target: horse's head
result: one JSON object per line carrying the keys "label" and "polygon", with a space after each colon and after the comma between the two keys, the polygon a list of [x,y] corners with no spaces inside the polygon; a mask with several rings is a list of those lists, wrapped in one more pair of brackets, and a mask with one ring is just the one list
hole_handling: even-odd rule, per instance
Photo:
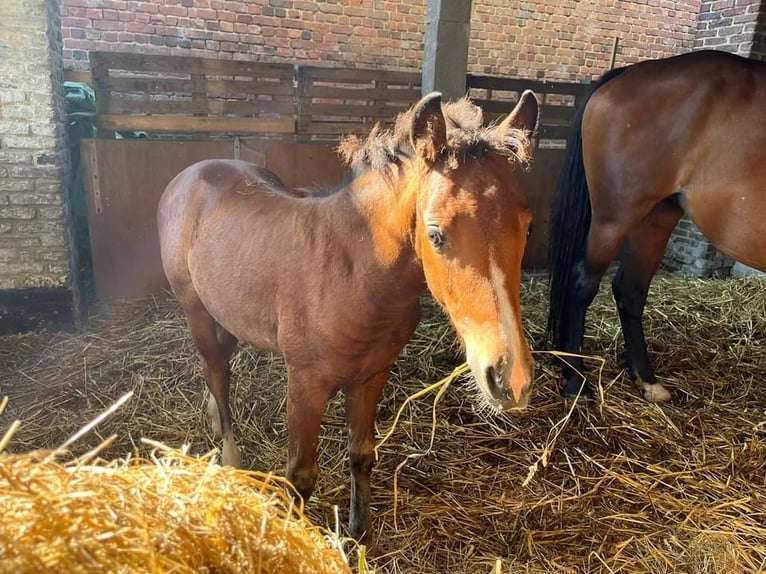
{"label": "horse's head", "polygon": [[519,171],[531,153],[530,133],[536,128],[538,105],[534,94],[528,90],[521,97],[516,107],[501,123],[483,128],[480,109],[466,100],[442,106],[440,94],[434,93],[422,98],[408,116],[410,142],[415,151],[418,195],[415,243],[430,291],[445,309],[465,347],[467,361],[487,403],[496,410],[523,408],[528,404],[534,375],[534,364],[523,332],[520,308],[521,264],[532,217],[518,180]]}

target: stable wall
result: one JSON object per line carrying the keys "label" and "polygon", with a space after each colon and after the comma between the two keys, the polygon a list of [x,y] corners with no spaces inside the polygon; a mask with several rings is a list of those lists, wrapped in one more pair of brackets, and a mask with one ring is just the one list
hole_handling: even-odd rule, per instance
{"label": "stable wall", "polygon": [[66,190],[69,179],[69,159],[65,143],[62,53],[58,0],[3,0],[0,4],[0,332],[13,329],[16,323],[36,322],[37,315],[21,314],[22,302],[34,301],[43,312],[40,317],[65,322],[71,320],[75,298],[71,290],[73,265],[70,257]]}

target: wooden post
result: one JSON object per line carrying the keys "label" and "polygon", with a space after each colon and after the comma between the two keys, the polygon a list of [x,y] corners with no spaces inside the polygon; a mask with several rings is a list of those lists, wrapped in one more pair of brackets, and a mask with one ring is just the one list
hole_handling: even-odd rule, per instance
{"label": "wooden post", "polygon": [[424,95],[433,91],[440,91],[446,99],[456,99],[465,95],[469,38],[470,34],[471,0],[428,0],[426,30],[424,44],[424,59],[422,77],[422,91]]}
{"label": "wooden post", "polygon": [[613,39],[613,43],[610,60],[609,70],[611,70],[615,67],[617,51],[619,38],[616,35]]}

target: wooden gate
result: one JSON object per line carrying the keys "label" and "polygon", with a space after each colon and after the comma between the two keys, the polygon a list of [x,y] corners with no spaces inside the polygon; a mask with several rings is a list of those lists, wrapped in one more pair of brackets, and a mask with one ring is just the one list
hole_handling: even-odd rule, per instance
{"label": "wooden gate", "polygon": [[[376,122],[387,124],[420,97],[420,74],[400,72],[329,68],[134,54],[92,53],[91,58],[96,96],[100,139],[83,141],[83,159],[95,287],[97,298],[142,297],[162,289],[166,284],[160,261],[155,216],[157,201],[168,182],[182,169],[197,161],[209,158],[240,158],[271,169],[290,186],[337,185],[345,175],[334,148],[342,134],[366,134]],[[469,94],[491,118],[511,110],[522,90],[532,88],[541,100],[541,118],[534,166],[522,178],[536,222],[524,259],[525,268],[544,267],[548,241],[548,213],[557,175],[563,159],[565,130],[584,85],[547,83],[524,80],[468,76]],[[105,139],[117,133],[147,132],[149,139]]]}

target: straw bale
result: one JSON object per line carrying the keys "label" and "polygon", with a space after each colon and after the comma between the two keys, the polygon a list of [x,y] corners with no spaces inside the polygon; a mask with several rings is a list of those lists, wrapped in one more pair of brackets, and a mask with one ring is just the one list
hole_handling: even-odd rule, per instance
{"label": "straw bale", "polygon": [[[372,482],[373,544],[366,552],[369,568],[382,573],[479,573],[500,572],[563,573],[741,573],[766,571],[766,281],[756,278],[710,280],[657,277],[652,286],[644,322],[651,356],[660,380],[674,393],[672,401],[665,405],[647,404],[629,382],[621,366],[622,340],[609,286],[606,282],[588,314],[585,347],[590,378],[600,380],[601,401],[565,403],[558,393],[558,358],[538,350],[536,391],[529,409],[503,417],[476,410],[475,389],[467,374],[452,382],[434,411],[434,392],[406,405],[393,433],[381,449]],[[120,410],[71,447],[73,456],[82,455],[112,433],[119,437],[101,455],[118,458],[136,449],[145,457],[142,436],[202,454],[217,445],[205,418],[205,396],[200,367],[183,318],[172,298],[164,298],[98,311],[82,334],[36,333],[0,340],[0,392],[10,396],[7,414],[0,417],[0,429],[18,417],[23,423],[7,450],[15,452],[54,447],[130,389],[135,394]],[[281,359],[243,346],[233,358],[233,412],[246,467],[282,475],[286,459],[285,372]],[[429,299],[424,299],[424,320],[394,368],[378,411],[377,436],[386,436],[405,399],[445,376],[464,360],[448,323]],[[343,523],[347,518],[349,477],[342,396],[327,409],[320,442],[320,480],[306,511],[312,522],[333,528],[337,506]],[[538,277],[526,277],[521,292],[525,326],[530,341],[541,337],[547,315],[546,282]]]}
{"label": "straw bale", "polygon": [[171,452],[152,461],[137,458],[112,463],[62,464],[44,453],[0,456],[0,572],[18,574],[43,572],[82,573],[125,572],[226,573],[301,574],[350,572],[342,554],[292,505],[281,483],[266,475],[219,466],[210,459],[194,458]]}

